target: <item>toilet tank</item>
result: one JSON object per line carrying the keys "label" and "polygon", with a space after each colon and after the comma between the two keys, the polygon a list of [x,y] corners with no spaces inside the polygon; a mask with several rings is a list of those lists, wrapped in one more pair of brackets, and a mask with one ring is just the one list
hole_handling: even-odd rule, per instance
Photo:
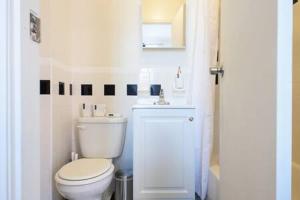
{"label": "toilet tank", "polygon": [[79,118],[77,127],[78,129],[78,136],[80,148],[83,157],[88,158],[103,158],[110,159],[115,158],[120,156],[122,152],[124,144],[127,123],[127,119],[122,117],[85,117],[83,118]]}

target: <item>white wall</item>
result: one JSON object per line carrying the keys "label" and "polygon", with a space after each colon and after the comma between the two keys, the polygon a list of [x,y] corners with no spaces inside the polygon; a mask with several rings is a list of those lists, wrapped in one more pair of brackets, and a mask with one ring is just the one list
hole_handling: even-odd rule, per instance
{"label": "white wall", "polygon": [[141,0],[142,4],[142,12],[143,22],[146,23],[151,23],[155,22],[162,23],[172,23],[173,20],[177,13],[185,2],[185,0],[166,0],[162,1],[158,0]]}
{"label": "white wall", "polygon": [[185,4],[183,4],[178,11],[175,16],[173,20],[172,21],[172,31],[173,45],[176,46],[181,46],[185,45],[185,18],[186,20],[185,13]]}
{"label": "white wall", "polygon": [[22,124],[21,122],[22,140],[21,142],[22,146],[21,152],[22,156],[22,194],[21,199],[28,200],[36,200],[40,199],[40,141],[39,124],[40,120],[39,115],[39,84],[38,86],[39,78],[39,45],[31,40],[29,36],[29,14],[31,9],[39,15],[39,2],[35,0],[28,0],[24,1],[21,1],[20,10],[21,28],[19,33],[17,29],[15,34],[20,33],[21,46],[15,48],[20,48],[21,60],[21,71],[15,71],[16,74],[20,73],[21,79],[20,86],[21,84],[21,100],[20,104],[22,111],[21,116]]}
{"label": "white wall", "polygon": [[69,52],[70,40],[69,42],[70,34],[70,20],[69,16],[70,10],[70,1],[68,0],[60,1],[62,0],[40,0],[41,8],[42,27],[41,32],[42,38],[42,42],[40,46],[40,54],[42,58],[54,58],[62,63],[68,63],[70,54]]}
{"label": "white wall", "polygon": [[[58,193],[56,189],[55,184],[54,177],[56,173],[60,168],[71,160],[72,142],[72,104],[71,97],[69,94],[69,85],[71,82],[71,73],[65,69],[63,65],[57,62],[53,62],[52,67],[52,75],[51,79],[52,85],[52,95],[51,93],[52,100],[51,104],[52,110],[51,116],[52,118],[52,123],[51,127],[52,131],[51,135],[52,137],[52,146],[51,150],[52,154],[52,181],[53,195],[52,199],[61,199],[61,197]],[[58,90],[59,81],[65,83],[65,95],[59,95]]]}
{"label": "white wall", "polygon": [[[63,1],[57,0],[42,0],[41,4],[42,36],[42,41],[40,49],[40,55],[42,58],[40,64],[41,73],[40,74],[40,80],[51,80],[51,95],[40,95],[40,107],[41,129],[40,133],[41,137],[40,143],[41,145],[41,194],[40,199],[47,200],[57,200],[62,198],[58,193],[55,186],[54,176],[58,169],[68,162],[70,161],[71,148],[72,142],[72,111],[71,98],[69,95],[69,85],[71,82],[71,74],[65,67],[69,61],[70,34],[69,29],[70,24],[69,17],[70,4],[68,0]],[[65,95],[58,95],[58,82],[64,82],[65,86]]]}
{"label": "white wall", "polygon": [[86,1],[74,0],[70,5],[70,16],[66,16],[70,18],[70,51],[68,52],[70,56],[69,64],[72,66],[74,65],[81,66],[97,66],[104,67],[111,66],[115,63],[114,59],[114,55],[117,56],[117,51],[113,52],[114,43],[116,38],[116,33],[114,29],[117,24],[114,22],[116,17],[114,12],[115,8],[115,1],[107,0],[92,0]]}
{"label": "white wall", "polygon": [[97,0],[93,0],[86,2],[77,0],[72,1],[70,15],[70,53],[69,57],[70,59],[68,63],[70,67],[116,67],[127,68],[154,67],[170,66],[175,67],[179,65],[183,67],[187,67],[187,51],[183,50],[162,50],[164,51],[150,50],[142,51],[141,44],[141,32],[140,28],[141,18],[141,6],[139,0],[131,0],[127,1],[117,0],[103,1]]}
{"label": "white wall", "polygon": [[[50,95],[41,95],[40,98],[40,138],[41,158],[40,162],[41,168],[41,178],[40,176],[41,181],[40,185],[41,189],[41,195],[40,199],[51,200],[52,198],[52,135],[52,125],[51,127],[52,121],[51,115],[52,113],[52,109],[51,105],[52,99]],[[48,59],[47,61],[41,61],[40,78],[42,80],[51,80],[51,70]]]}

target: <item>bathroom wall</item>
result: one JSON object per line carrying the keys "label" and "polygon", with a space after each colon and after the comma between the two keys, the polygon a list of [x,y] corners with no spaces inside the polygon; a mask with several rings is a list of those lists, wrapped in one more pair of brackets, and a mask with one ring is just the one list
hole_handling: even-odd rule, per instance
{"label": "bathroom wall", "polygon": [[300,10],[300,5],[298,2],[294,7],[294,44],[293,51],[294,49],[293,58],[293,161],[299,165],[300,165],[300,112],[300,61]]}
{"label": "bathroom wall", "polygon": [[[38,15],[40,15],[39,2],[34,0],[11,1],[9,6],[14,6],[14,9],[6,9],[10,11],[15,10],[9,14],[11,14],[9,22],[14,22],[8,27],[14,30],[13,34],[10,34],[10,39],[13,44],[9,48],[13,62],[9,65],[13,65],[11,75],[13,75],[10,86],[12,99],[9,99],[16,109],[11,110],[13,113],[7,113],[11,119],[15,119],[14,123],[16,126],[11,131],[16,133],[13,134],[10,142],[14,142],[14,145],[10,146],[12,152],[10,152],[13,160],[13,167],[17,167],[9,171],[11,174],[11,183],[12,188],[8,188],[9,195],[9,199],[38,200],[41,194],[40,187],[40,149],[39,142],[40,138],[39,129],[39,124],[40,120],[39,115],[39,98],[38,93],[39,89],[38,85],[39,75],[39,45],[35,42],[33,42],[29,36],[30,25],[29,21],[30,21],[29,15],[31,11]],[[17,138],[13,138],[15,134]],[[14,166],[18,164],[21,166]]]}
{"label": "bathroom wall", "polygon": [[[40,176],[41,181],[40,185],[41,191],[41,199],[50,200],[52,199],[52,125],[52,107],[51,105],[52,99],[50,95],[40,95],[40,117],[41,121],[40,122],[40,143],[41,155],[40,159],[41,173],[40,171],[41,177]],[[40,80],[50,80],[51,70],[48,62],[44,63],[40,63]]]}
{"label": "bathroom wall", "polygon": [[143,4],[142,6],[143,10],[143,18],[144,22],[147,22],[170,23],[173,21],[174,17],[177,13],[180,8],[185,1],[186,0],[166,0],[162,1],[158,0],[142,0]]}
{"label": "bathroom wall", "polygon": [[172,28],[173,26],[172,35],[174,43],[175,46],[179,46],[183,44],[185,44],[185,26],[186,24],[184,20],[186,19],[185,16],[185,5],[182,5],[176,14],[173,20],[172,21]]}
{"label": "bathroom wall", "polygon": [[[72,146],[72,114],[71,97],[69,93],[69,85],[71,82],[71,76],[70,72],[61,67],[61,63],[54,63],[52,67],[52,79],[51,77],[52,85],[52,121],[52,177],[54,177],[56,172],[64,165],[70,161]],[[65,89],[64,94],[59,94],[59,82],[64,84]],[[55,191],[53,194],[53,199],[59,199],[60,195]],[[52,184],[52,188],[55,188],[55,184],[53,180]]]}
{"label": "bathroom wall", "polygon": [[[71,73],[67,70],[66,66],[69,60],[69,15],[69,1],[49,0],[43,0],[41,3],[42,42],[40,48],[40,54],[41,58],[40,67],[40,80],[50,80],[50,89],[49,93],[40,95],[40,100],[41,134],[41,193],[40,199],[47,200],[54,200],[63,199],[56,191],[55,187],[54,176],[58,169],[70,160],[70,156],[72,140],[72,106],[71,97],[69,94],[69,85],[71,82]],[[64,83],[64,94],[59,94],[58,86],[59,82]]]}
{"label": "bathroom wall", "polygon": [[70,47],[69,43],[70,31],[70,0],[66,0],[62,1],[58,0],[40,0],[41,7],[41,16],[42,20],[41,22],[42,26],[41,29],[42,41],[40,45],[40,54],[42,58],[52,58],[65,64],[69,64]]}
{"label": "bathroom wall", "polygon": [[117,30],[115,30],[116,25],[115,20],[115,5],[114,1],[108,0],[101,0],[103,1],[95,0],[83,1],[75,0],[70,5],[70,25],[71,31],[69,36],[70,38],[70,51],[68,52],[70,56],[70,66],[77,66],[84,67],[95,66],[108,67],[114,65],[115,59],[113,57],[119,53],[114,49],[116,38]]}
{"label": "bathroom wall", "polygon": [[70,16],[70,59],[69,63],[71,68],[111,67],[131,68],[130,69],[136,68],[137,70],[141,67],[182,66],[187,66],[187,51],[181,50],[150,50],[142,51],[141,46],[141,33],[140,29],[141,17],[141,5],[139,0],[130,0],[126,1],[118,0],[92,0],[85,2],[74,0],[70,6],[71,11]]}

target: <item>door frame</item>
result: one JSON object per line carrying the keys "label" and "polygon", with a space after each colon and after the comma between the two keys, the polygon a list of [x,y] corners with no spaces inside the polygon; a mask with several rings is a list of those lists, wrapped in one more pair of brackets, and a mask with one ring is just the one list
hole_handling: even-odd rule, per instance
{"label": "door frame", "polygon": [[276,200],[287,199],[292,199],[292,91],[293,69],[293,1],[277,0],[277,50],[277,107],[277,114],[276,118],[277,122],[276,141]]}
{"label": "door frame", "polygon": [[21,150],[22,146],[21,127],[22,122],[21,113],[21,49],[21,39],[20,35],[21,29],[21,0],[2,0],[0,3],[0,28],[0,89],[1,93],[0,104],[0,158],[2,162],[0,162],[0,199],[15,200],[21,200],[22,196],[22,157]]}

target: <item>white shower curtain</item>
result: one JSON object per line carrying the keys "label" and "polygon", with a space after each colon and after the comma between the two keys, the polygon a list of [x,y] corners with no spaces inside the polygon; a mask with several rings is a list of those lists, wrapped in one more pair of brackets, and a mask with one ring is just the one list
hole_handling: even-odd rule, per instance
{"label": "white shower curtain", "polygon": [[216,65],[218,46],[219,7],[219,0],[194,0],[191,6],[191,31],[194,33],[190,43],[192,51],[190,52],[191,58],[192,74],[190,96],[191,101],[196,107],[196,152],[196,191],[202,200],[204,200],[207,194],[208,182],[208,175],[213,142],[214,102],[215,92],[214,87],[214,82],[215,78],[209,74],[209,68]]}

